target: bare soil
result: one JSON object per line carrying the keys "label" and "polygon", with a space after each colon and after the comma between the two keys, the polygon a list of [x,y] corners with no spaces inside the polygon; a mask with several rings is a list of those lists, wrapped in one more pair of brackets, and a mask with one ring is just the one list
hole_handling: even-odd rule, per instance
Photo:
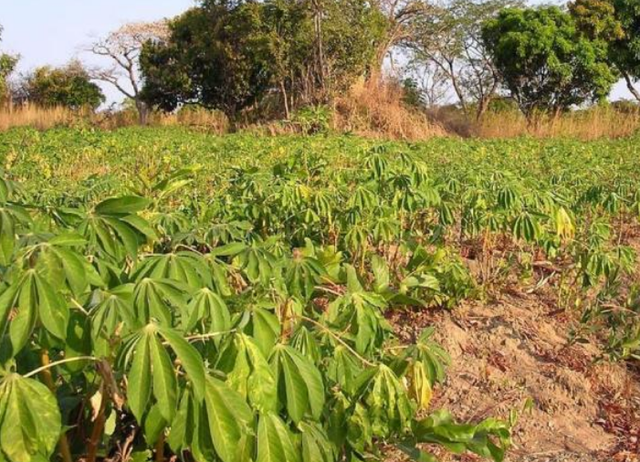
{"label": "bare soil", "polygon": [[[526,294],[513,290],[490,302],[467,302],[450,312],[441,310],[397,312],[390,317],[402,339],[410,340],[426,326],[435,325],[438,340],[453,358],[446,383],[435,391],[432,409],[447,408],[461,421],[477,421],[490,416],[507,417],[511,409],[521,410],[528,399],[534,404],[531,409],[521,412],[513,437],[514,444],[506,460],[513,462],[639,462],[640,455],[640,382],[638,373],[623,363],[612,363],[603,357],[597,343],[571,344],[568,335],[574,322],[571,315],[559,310],[541,294]],[[480,460],[474,456],[455,456],[439,454],[441,461],[469,461]]]}

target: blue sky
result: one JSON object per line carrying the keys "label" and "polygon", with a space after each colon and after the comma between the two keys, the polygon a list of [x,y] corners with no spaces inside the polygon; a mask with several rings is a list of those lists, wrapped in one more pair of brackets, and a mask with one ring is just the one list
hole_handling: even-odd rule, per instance
{"label": "blue sky", "polygon": [[[95,37],[103,35],[127,22],[158,20],[162,18],[175,16],[195,4],[195,0],[0,0],[3,4],[0,13],[0,23],[4,28],[2,50],[22,55],[18,71],[24,72],[37,66],[48,64],[61,65],[67,62],[73,57],[77,57],[93,65],[101,63],[97,58],[81,51]],[[613,99],[631,98],[623,84],[618,84],[612,93]],[[120,100],[119,93],[111,88],[104,86],[109,102]]]}
{"label": "blue sky", "polygon": [[[3,40],[0,46],[1,50],[21,54],[18,72],[23,72],[38,66],[47,64],[62,65],[75,56],[91,64],[100,64],[99,59],[81,51],[96,37],[101,36],[128,22],[149,21],[175,16],[195,4],[195,0],[0,0],[0,24],[4,27]],[[121,99],[118,92],[111,88],[104,86],[105,91],[110,101]]]}

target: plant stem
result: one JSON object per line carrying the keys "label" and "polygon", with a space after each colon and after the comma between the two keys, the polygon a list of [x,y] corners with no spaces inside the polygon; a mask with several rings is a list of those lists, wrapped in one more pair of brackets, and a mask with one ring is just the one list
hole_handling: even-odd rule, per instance
{"label": "plant stem", "polygon": [[94,423],[94,424],[88,444],[88,450],[86,462],[95,462],[97,457],[97,453],[101,437],[103,433],[105,421],[105,414],[107,399],[103,384],[101,386],[102,398],[99,411]]}
{"label": "plant stem", "polygon": [[[49,371],[50,361],[48,351],[43,349],[41,352],[41,362],[43,367],[39,369],[42,374],[43,381],[50,390],[55,394],[55,384],[50,369]],[[58,446],[61,458],[65,462],[73,462],[73,461],[69,445],[65,432],[60,435]]]}
{"label": "plant stem", "polygon": [[158,441],[156,442],[155,449],[155,462],[164,462],[164,451],[165,437],[164,430],[160,435]]}
{"label": "plant stem", "polygon": [[43,366],[31,371],[23,376],[25,378],[29,378],[39,373],[47,370],[58,365],[72,362],[85,360],[90,361],[98,361],[98,358],[90,356],[77,356],[79,357],[68,358],[52,362],[47,364],[43,364]]}
{"label": "plant stem", "polygon": [[371,367],[376,367],[376,365],[360,355],[351,347],[339,336],[330,329],[322,324],[310,318],[303,315],[298,315],[298,317],[313,324],[321,329],[330,335],[349,351],[358,359],[364,364]]}

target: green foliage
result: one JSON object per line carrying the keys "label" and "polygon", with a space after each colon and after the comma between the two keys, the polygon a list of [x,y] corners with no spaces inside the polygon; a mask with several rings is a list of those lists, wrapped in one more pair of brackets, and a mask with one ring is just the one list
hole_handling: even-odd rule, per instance
{"label": "green foliage", "polygon": [[[428,227],[414,212],[430,206],[439,214],[447,194],[434,192],[420,161],[405,153],[394,163],[381,148],[363,154],[357,175],[364,181],[353,195],[346,177],[327,184],[322,158],[294,156],[226,170],[225,188],[218,185],[203,197],[193,196],[202,166],[167,167],[161,175],[142,170],[127,184],[89,178],[75,191],[36,190],[32,179],[17,184],[18,169],[0,180],[1,265],[0,306],[0,456],[8,462],[51,460],[56,447],[92,462],[128,440],[140,458],[171,456],[181,460],[329,462],[380,457],[380,441],[415,451],[418,444],[436,441],[459,452],[468,450],[500,461],[510,443],[508,426],[489,419],[476,425],[458,425],[437,413],[425,424],[433,388],[443,383],[448,356],[435,342],[429,329],[413,343],[399,345],[384,313],[396,305],[451,306],[467,293],[447,284],[457,280],[455,259],[444,251],[433,253],[413,240],[411,228]],[[409,260],[404,271],[386,246],[397,242]],[[375,233],[350,233],[349,226],[372,222]],[[434,226],[454,221],[453,211],[433,221]],[[394,216],[396,209],[407,215],[402,226]],[[332,226],[338,242],[331,240],[325,226]],[[333,224],[314,218],[332,216]],[[425,194],[424,203],[410,188]]]}
{"label": "green foliage", "polygon": [[[440,445],[455,453],[467,451],[500,461],[509,445],[510,424],[490,418],[482,422],[456,423],[446,411],[433,409],[432,396],[445,386],[448,355],[434,340],[434,329],[404,329],[402,342],[394,333],[397,323],[389,323],[389,311],[447,308],[517,281],[535,288],[545,283],[561,307],[582,307],[585,329],[600,329],[610,356],[632,360],[639,357],[638,289],[628,286],[638,263],[626,237],[640,214],[640,178],[634,138],[587,143],[525,139],[487,142],[440,139],[422,143],[376,143],[350,136],[260,137],[244,134],[216,137],[175,129],[130,129],[118,131],[56,130],[45,132],[24,129],[9,132],[0,141],[0,161],[7,167],[0,185],[0,352],[0,451],[8,462],[49,458],[63,428],[74,458],[89,458],[87,435],[101,417],[107,423],[91,443],[106,455],[128,438],[139,457],[151,458],[159,449],[181,460],[360,460],[382,456],[379,444],[396,445],[418,460],[434,460],[430,454],[417,450],[423,443]],[[17,412],[28,432],[19,432],[13,424]],[[575,340],[592,339],[577,329]],[[4,413],[4,402],[18,407]]]}
{"label": "green foliage", "polygon": [[79,62],[71,62],[66,67],[54,68],[47,66],[38,68],[27,76],[20,91],[27,100],[41,106],[63,106],[74,110],[86,107],[94,109],[105,101],[105,97],[98,85],[92,82],[87,72]]}
{"label": "green foliage", "polygon": [[594,40],[602,40],[608,45],[608,55],[611,62],[623,75],[628,80],[628,84],[631,88],[631,79],[640,79],[640,58],[637,51],[640,46],[640,14],[636,0],[577,0],[569,4],[569,9],[579,28],[584,34]]}
{"label": "green foliage", "polygon": [[[279,92],[287,110],[294,100],[309,103],[321,93],[331,89],[343,88],[357,77],[366,74],[374,57],[376,46],[382,39],[384,31],[384,19],[380,12],[362,0],[343,0],[322,5],[320,38],[315,30],[313,24],[315,12],[311,3],[274,0],[263,3],[246,3],[206,2],[174,19],[170,24],[171,34],[167,41],[146,44],[141,57],[141,65],[145,78],[144,98],[150,103],[164,110],[172,110],[182,104],[192,103],[223,111],[233,119],[240,111],[261,102],[274,92]],[[318,46],[322,47],[321,62],[318,53]]]}
{"label": "green foliage", "polygon": [[579,33],[571,16],[557,7],[544,7],[502,10],[497,18],[487,21],[483,28],[483,40],[510,93],[526,116],[530,117],[537,111],[557,112],[567,110],[572,106],[605,99],[616,80],[616,73],[607,65],[607,44],[600,40],[591,41]]}
{"label": "green foliage", "polygon": [[[12,55],[5,53],[0,53],[0,103],[3,103],[7,95],[9,89],[8,88],[7,79],[12,72],[14,71],[19,59],[19,56]],[[2,27],[0,24],[0,43],[2,40]]]}

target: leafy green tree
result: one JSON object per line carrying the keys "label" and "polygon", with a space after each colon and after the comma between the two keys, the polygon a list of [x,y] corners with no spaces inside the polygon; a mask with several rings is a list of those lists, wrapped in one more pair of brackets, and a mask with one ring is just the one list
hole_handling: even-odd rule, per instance
{"label": "leafy green tree", "polygon": [[[223,111],[233,119],[244,109],[258,105],[271,95],[279,93],[286,116],[294,106],[323,99],[332,91],[349,85],[355,77],[367,74],[375,57],[376,46],[384,34],[384,16],[364,0],[339,0],[320,5],[289,0],[272,0],[262,3],[233,3],[205,2],[171,21],[169,39],[145,45],[141,58],[141,65],[145,80],[144,97],[146,101],[165,110],[172,110],[183,104],[196,104]],[[322,14],[317,15],[317,8],[322,8]]]}
{"label": "leafy green tree", "polygon": [[[14,70],[20,57],[4,53],[0,53],[0,104],[3,104],[7,98],[9,91],[7,80],[9,76]],[[0,41],[1,43],[3,29],[0,24]]]}
{"label": "leafy green tree", "polygon": [[631,94],[640,102],[640,92],[634,85],[634,81],[640,80],[640,5],[637,0],[576,0],[569,4],[569,9],[580,30],[593,40],[604,40],[608,46],[608,55],[611,63],[622,75]]}
{"label": "leafy green tree", "polygon": [[96,108],[105,101],[105,97],[99,86],[92,82],[87,72],[79,62],[73,61],[64,67],[56,68],[45,66],[38,68],[26,77],[22,85],[22,91],[26,100],[42,106],[63,106],[74,110],[85,107]]}
{"label": "leafy green tree", "polygon": [[500,73],[506,86],[524,114],[529,118],[538,111],[558,113],[567,110],[572,106],[604,99],[617,79],[616,74],[607,63],[607,45],[601,40],[592,41],[579,33],[571,16],[556,6],[544,6],[535,8],[511,8],[501,11],[497,17],[486,22],[482,31],[482,37],[496,67]]}
{"label": "leafy green tree", "polygon": [[255,3],[239,5],[231,10],[225,5],[209,5],[189,10],[170,23],[170,38],[164,42],[148,43],[144,48],[141,57],[141,66],[146,82],[143,93],[145,100],[169,112],[182,104],[197,103],[209,108],[219,109],[233,117],[242,109],[255,103],[269,86],[272,74],[268,43],[258,33],[263,24],[262,6]]}

